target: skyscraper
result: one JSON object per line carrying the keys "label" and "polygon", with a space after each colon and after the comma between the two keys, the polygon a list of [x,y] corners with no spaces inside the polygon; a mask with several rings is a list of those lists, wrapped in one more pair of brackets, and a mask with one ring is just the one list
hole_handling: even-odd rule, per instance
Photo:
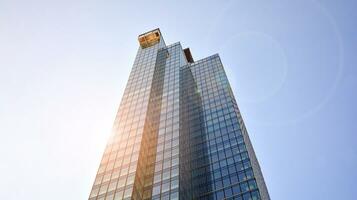
{"label": "skyscraper", "polygon": [[218,54],[197,61],[193,60],[190,49],[183,49],[180,43],[166,45],[159,28],[139,35],[138,39],[140,45],[134,63],[113,127],[113,132],[106,147],[88,200],[147,199],[213,199],[266,200],[270,199],[261,171],[236,102]]}

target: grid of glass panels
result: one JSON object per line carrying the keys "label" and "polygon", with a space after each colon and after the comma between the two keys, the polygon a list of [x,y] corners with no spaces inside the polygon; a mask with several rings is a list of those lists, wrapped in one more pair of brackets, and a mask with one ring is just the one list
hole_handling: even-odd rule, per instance
{"label": "grid of glass panels", "polygon": [[209,164],[201,167],[192,169],[193,179],[201,178],[203,174],[210,174],[210,179],[207,183],[211,186],[211,191],[206,190],[202,190],[199,199],[231,199],[254,200],[260,199],[260,194],[256,182],[253,171],[239,123],[236,111],[233,104],[234,100],[226,75],[218,55],[214,55],[197,62],[190,66],[192,72],[197,85],[198,91],[202,99],[203,113],[205,120],[205,129],[207,136]]}
{"label": "grid of glass panels", "polygon": [[237,105],[218,55],[211,56],[193,63],[188,64],[181,46],[178,42],[167,47],[161,36],[160,43],[144,49],[139,48],[116,118],[113,128],[113,133],[107,145],[88,200],[151,199],[229,199],[247,200],[270,199],[257,161]]}
{"label": "grid of glass panels", "polygon": [[137,170],[136,174],[136,178],[134,182],[134,192],[132,198],[135,199],[147,199],[151,198],[151,194],[153,178],[154,174],[154,164],[156,156],[157,136],[158,135],[159,121],[161,107],[163,88],[166,61],[168,56],[168,52],[166,48],[161,48],[158,52],[152,84],[151,88],[150,97],[144,130],[143,138],[141,144]]}
{"label": "grid of glass panels", "polygon": [[166,45],[162,39],[159,43],[146,49],[139,48],[121,103],[114,123],[112,136],[107,145],[92,188],[89,199],[96,200],[131,199],[134,188],[134,183],[138,162],[140,148],[144,131],[144,126],[148,107],[152,81],[155,67],[158,50]]}
{"label": "grid of glass panels", "polygon": [[183,66],[180,71],[180,126],[180,156],[181,160],[180,165],[180,182],[182,182],[182,187],[180,188],[181,198],[179,199],[196,199],[200,197],[200,194],[211,191],[210,184],[209,185],[210,179],[209,170],[203,171],[201,169],[209,165],[207,135],[205,131],[203,113],[202,100],[190,68],[187,66]]}
{"label": "grid of glass panels", "polygon": [[163,88],[162,102],[160,116],[160,122],[158,134],[158,138],[156,152],[156,162],[154,163],[155,169],[152,194],[152,199],[170,199],[174,200],[179,198],[179,121],[179,66],[186,64],[184,59],[181,44],[176,43],[167,47],[169,57],[168,55],[166,62],[164,84]]}

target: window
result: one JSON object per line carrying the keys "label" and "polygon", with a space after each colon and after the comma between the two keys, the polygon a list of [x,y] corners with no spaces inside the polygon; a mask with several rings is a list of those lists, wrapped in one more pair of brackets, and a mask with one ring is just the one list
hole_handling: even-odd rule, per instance
{"label": "window", "polygon": [[168,183],[164,183],[162,186],[162,193],[166,192],[170,190],[170,182],[166,182]]}
{"label": "window", "polygon": [[153,190],[153,194],[152,195],[154,196],[160,194],[161,186],[162,185],[157,185],[155,186],[154,186]]}

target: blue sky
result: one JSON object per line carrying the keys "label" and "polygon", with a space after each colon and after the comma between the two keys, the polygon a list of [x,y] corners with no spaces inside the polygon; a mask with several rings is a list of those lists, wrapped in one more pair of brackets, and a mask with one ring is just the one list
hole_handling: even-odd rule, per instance
{"label": "blue sky", "polygon": [[71,1],[67,0],[55,1],[34,0],[30,1],[0,0],[0,150],[0,199],[70,199],[83,199],[87,198],[127,80],[138,47],[137,34],[159,27],[167,44],[179,41],[185,47],[190,47],[195,60],[217,53],[220,55],[244,118],[272,199],[276,200],[341,199],[351,200],[357,198],[356,184],[357,174],[357,92],[357,24],[356,1],[309,0],[227,1],[97,1]]}

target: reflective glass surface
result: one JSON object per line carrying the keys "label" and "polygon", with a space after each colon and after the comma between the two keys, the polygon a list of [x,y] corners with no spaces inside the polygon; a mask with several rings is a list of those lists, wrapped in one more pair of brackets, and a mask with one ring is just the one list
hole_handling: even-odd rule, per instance
{"label": "reflective glass surface", "polygon": [[149,46],[140,46],[113,126],[113,132],[104,152],[89,198],[90,200],[149,199],[234,199],[249,200],[270,199],[256,158],[243,121],[219,56],[215,55],[193,62],[191,57],[188,62],[180,42],[166,46],[158,28],[160,39]]}

